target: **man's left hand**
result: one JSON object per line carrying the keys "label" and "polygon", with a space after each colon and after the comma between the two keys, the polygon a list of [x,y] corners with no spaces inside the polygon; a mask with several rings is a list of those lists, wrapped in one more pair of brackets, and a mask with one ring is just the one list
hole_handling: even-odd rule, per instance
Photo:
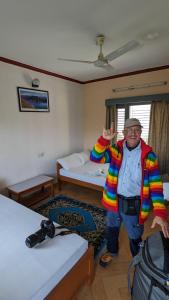
{"label": "man's left hand", "polygon": [[167,221],[162,218],[158,216],[156,216],[153,221],[151,227],[152,228],[154,228],[156,224],[160,225],[161,228],[165,238],[169,238],[169,225]]}

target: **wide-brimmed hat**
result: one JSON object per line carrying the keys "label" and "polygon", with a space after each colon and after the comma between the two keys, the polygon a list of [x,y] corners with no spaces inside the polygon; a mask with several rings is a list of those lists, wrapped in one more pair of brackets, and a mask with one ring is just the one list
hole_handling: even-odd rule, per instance
{"label": "wide-brimmed hat", "polygon": [[142,128],[143,127],[138,119],[134,118],[130,118],[126,120],[125,123],[124,128],[127,128],[135,126],[140,126]]}

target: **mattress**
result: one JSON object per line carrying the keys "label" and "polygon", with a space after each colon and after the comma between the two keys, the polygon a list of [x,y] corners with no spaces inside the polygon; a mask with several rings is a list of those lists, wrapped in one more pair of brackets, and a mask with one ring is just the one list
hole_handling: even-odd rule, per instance
{"label": "mattress", "polygon": [[95,184],[104,187],[106,179],[106,177],[109,165],[108,163],[106,164],[100,164],[90,161],[88,161],[83,165],[79,167],[68,169],[70,170],[66,170],[63,168],[60,169],[60,175],[68,177],[79,180],[85,182]]}
{"label": "mattress", "polygon": [[86,251],[88,247],[88,242],[84,239],[76,234],[72,234],[63,236],[58,236],[52,239],[48,238],[43,242],[34,248],[28,248],[25,244],[26,237],[40,229],[40,222],[44,217],[6,197],[0,194],[0,243],[1,247],[0,251],[0,272],[1,276],[0,285],[0,299],[7,300],[11,299],[16,300],[26,300],[31,299],[36,300],[40,300],[44,299],[69,271]]}

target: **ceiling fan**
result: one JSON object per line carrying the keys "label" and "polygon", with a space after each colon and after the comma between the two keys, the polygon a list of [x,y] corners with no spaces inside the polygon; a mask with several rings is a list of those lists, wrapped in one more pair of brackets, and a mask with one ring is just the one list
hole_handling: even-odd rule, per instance
{"label": "ceiling fan", "polygon": [[99,35],[97,36],[96,37],[96,44],[99,45],[100,49],[97,59],[93,61],[83,60],[70,59],[62,58],[58,58],[58,60],[73,62],[76,62],[90,64],[94,64],[94,66],[107,69],[108,70],[109,70],[113,69],[112,65],[108,63],[111,61],[124,54],[129,51],[134,49],[140,45],[141,44],[137,41],[133,40],[125,44],[121,47],[105,56],[103,55],[102,48],[103,45],[105,40],[105,36],[103,35]]}

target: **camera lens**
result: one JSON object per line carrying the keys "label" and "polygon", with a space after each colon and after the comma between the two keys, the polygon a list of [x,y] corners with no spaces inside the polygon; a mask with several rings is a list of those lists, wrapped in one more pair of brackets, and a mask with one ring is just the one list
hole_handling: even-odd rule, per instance
{"label": "camera lens", "polygon": [[46,229],[44,228],[42,229],[41,229],[33,234],[27,237],[25,241],[26,246],[30,248],[34,247],[35,245],[41,242],[45,239],[46,233]]}
{"label": "camera lens", "polygon": [[25,242],[26,246],[30,248],[34,247],[37,243],[37,238],[35,234],[34,234],[30,235],[30,236],[26,238]]}

